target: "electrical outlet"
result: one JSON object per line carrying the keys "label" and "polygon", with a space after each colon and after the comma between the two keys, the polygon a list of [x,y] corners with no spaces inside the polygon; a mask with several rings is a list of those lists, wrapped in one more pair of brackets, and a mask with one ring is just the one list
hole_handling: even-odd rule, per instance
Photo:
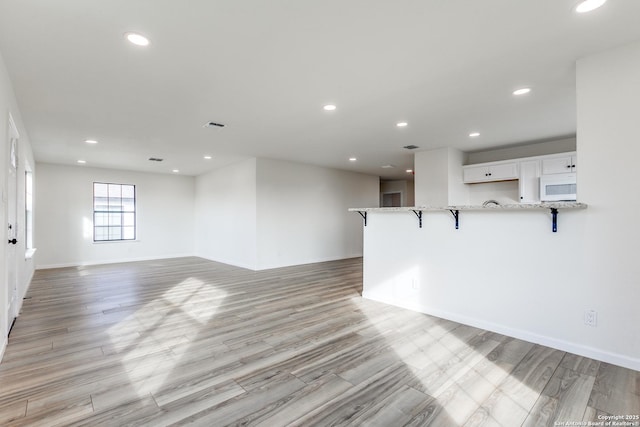
{"label": "electrical outlet", "polygon": [[594,310],[586,310],[584,313],[584,324],[589,326],[596,327],[597,325],[597,312]]}

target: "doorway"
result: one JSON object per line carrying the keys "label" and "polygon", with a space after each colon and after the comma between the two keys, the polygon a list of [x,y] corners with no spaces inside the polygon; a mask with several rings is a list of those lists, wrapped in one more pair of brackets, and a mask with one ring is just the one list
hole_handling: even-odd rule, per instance
{"label": "doorway", "polygon": [[12,325],[18,314],[19,305],[18,302],[17,254],[18,232],[18,205],[17,201],[18,189],[18,151],[19,135],[13,118],[9,115],[7,146],[8,150],[7,181],[6,206],[7,228],[8,246],[5,252],[5,259],[6,273],[4,279],[7,305],[6,310],[7,320],[5,336],[9,334]]}
{"label": "doorway", "polygon": [[402,192],[386,192],[381,195],[382,200],[380,205],[383,207],[402,207]]}

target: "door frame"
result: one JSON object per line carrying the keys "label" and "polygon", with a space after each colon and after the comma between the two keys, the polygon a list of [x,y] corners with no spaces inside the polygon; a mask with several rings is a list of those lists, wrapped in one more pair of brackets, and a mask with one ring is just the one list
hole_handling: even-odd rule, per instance
{"label": "door frame", "polygon": [[[6,175],[6,196],[3,201],[5,205],[5,209],[4,213],[7,223],[7,241],[14,239],[21,241],[18,225],[19,219],[18,198],[19,181],[18,177],[19,173],[19,142],[20,136],[12,116],[9,112],[7,135],[7,157],[6,162],[7,166]],[[8,336],[14,321],[17,318],[20,307],[18,291],[18,254],[17,245],[8,243],[8,245],[5,249],[4,264],[5,262],[5,274],[3,280],[6,299],[6,311],[5,318],[7,322],[6,330],[2,331],[4,336]]]}
{"label": "door frame", "polygon": [[404,206],[404,192],[400,190],[396,190],[398,191],[391,191],[381,192],[380,195],[380,206],[383,207],[383,200],[385,195],[395,194],[399,194],[400,196],[400,207]]}

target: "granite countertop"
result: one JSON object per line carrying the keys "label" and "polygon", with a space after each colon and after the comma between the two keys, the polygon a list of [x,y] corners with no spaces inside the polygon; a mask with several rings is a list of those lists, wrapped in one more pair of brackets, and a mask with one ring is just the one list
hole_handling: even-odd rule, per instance
{"label": "granite countertop", "polygon": [[426,206],[404,207],[349,208],[348,211],[355,212],[397,212],[420,211],[465,210],[515,210],[548,209],[585,209],[588,205],[583,203],[573,202],[542,202],[544,203],[532,204],[519,203],[509,204],[503,204],[497,205],[493,204],[485,205],[463,205],[441,206]]}

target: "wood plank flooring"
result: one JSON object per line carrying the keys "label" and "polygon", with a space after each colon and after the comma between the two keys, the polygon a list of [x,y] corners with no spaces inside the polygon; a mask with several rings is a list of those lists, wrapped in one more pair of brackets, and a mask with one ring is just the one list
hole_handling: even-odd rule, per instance
{"label": "wood plank flooring", "polygon": [[0,426],[246,425],[279,426],[369,425],[374,426],[550,426],[569,421],[599,421],[602,415],[640,415],[640,373],[441,319],[362,299],[362,260],[356,259],[254,272],[197,258],[177,259],[37,271],[0,366]]}

